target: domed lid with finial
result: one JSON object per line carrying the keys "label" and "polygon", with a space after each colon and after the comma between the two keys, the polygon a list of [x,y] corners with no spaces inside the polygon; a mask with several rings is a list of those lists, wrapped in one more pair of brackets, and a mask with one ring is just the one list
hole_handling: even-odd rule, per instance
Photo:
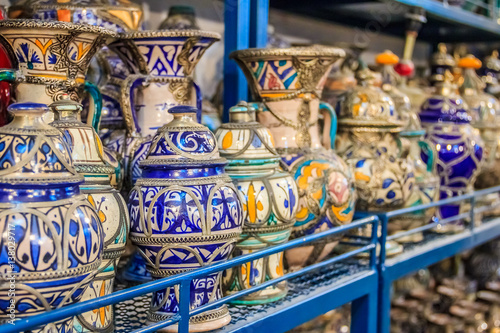
{"label": "domed lid with finial", "polygon": [[437,123],[452,123],[461,124],[470,123],[471,118],[466,109],[466,105],[460,96],[454,92],[453,86],[451,83],[453,76],[448,69],[436,83],[436,90],[433,96],[432,96],[425,101],[421,107],[421,110],[419,114],[421,122],[425,125]]}
{"label": "domed lid with finial", "polygon": [[396,111],[399,115],[400,119],[405,123],[404,128],[400,135],[408,137],[418,137],[425,134],[425,130],[423,130],[417,114],[412,107],[410,98],[397,87],[401,80],[400,75],[395,71],[394,67],[399,61],[399,57],[387,49],[386,51],[376,56],[376,62],[378,65],[382,65],[382,90],[388,94],[394,101]]}
{"label": "domed lid with finial", "polygon": [[196,118],[197,108],[191,106],[179,105],[171,108],[168,112],[173,115],[174,119],[159,129],[152,140],[151,147],[145,160],[140,162],[141,168],[153,168],[160,167],[164,169],[194,166],[204,166],[226,165],[226,160],[220,156],[215,137],[213,133],[205,126],[196,122]]}
{"label": "domed lid with finial", "polygon": [[102,143],[94,128],[80,121],[80,113],[84,107],[81,104],[70,99],[69,95],[65,94],[62,99],[55,102],[49,106],[54,114],[54,120],[50,125],[60,130],[63,134],[65,140],[70,147],[75,168],[79,173],[88,174],[113,174],[116,170],[106,160]]}
{"label": "domed lid with finial", "polygon": [[404,123],[400,118],[396,111],[394,102],[390,96],[379,88],[374,85],[375,76],[366,66],[355,73],[358,81],[358,85],[346,94],[345,100],[343,101],[339,117],[339,122],[341,131],[345,127],[355,127],[359,130],[366,128],[376,128],[395,132],[399,132],[403,128]]}
{"label": "domed lid with finial", "polygon": [[43,122],[43,114],[49,110],[45,104],[31,103],[18,103],[10,105],[8,109],[12,114],[14,118],[10,123],[0,129],[0,183],[17,186],[22,185],[75,184],[81,183],[83,179],[76,171],[73,166],[70,150],[59,130]]}
{"label": "domed lid with finial", "polygon": [[272,135],[268,129],[256,121],[255,108],[250,104],[242,101],[229,109],[230,122],[224,124],[217,130],[216,135],[221,156],[228,159],[229,162],[226,171],[240,173],[247,173],[264,172],[276,169],[279,164],[280,157],[274,147]]}
{"label": "domed lid with finial", "polygon": [[455,59],[451,55],[447,53],[447,49],[446,44],[440,43],[436,52],[432,55],[430,63],[431,67],[431,72],[430,81],[433,86],[435,83],[444,81],[444,76],[446,71],[450,71],[456,64]]}
{"label": "domed lid with finial", "polygon": [[464,81],[460,88],[460,92],[468,106],[472,118],[471,122],[474,127],[483,128],[500,128],[500,103],[494,96],[484,92],[486,85],[480,77],[476,74],[476,70],[480,68],[482,64],[481,61],[472,55],[469,55],[459,60],[459,65],[463,70]]}

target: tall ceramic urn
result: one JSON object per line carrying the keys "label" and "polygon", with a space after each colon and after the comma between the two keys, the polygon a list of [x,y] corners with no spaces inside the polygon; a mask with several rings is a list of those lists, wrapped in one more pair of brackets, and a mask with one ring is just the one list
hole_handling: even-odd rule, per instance
{"label": "tall ceramic urn", "polygon": [[[341,49],[329,47],[298,47],[285,49],[251,49],[235,51],[230,56],[242,69],[252,90],[254,98],[260,102],[257,117],[260,123],[269,128],[274,139],[277,150],[281,157],[281,166],[295,178],[299,192],[296,222],[292,231],[292,239],[350,223],[354,213],[355,196],[353,178],[350,168],[346,164],[332,149],[335,139],[337,125],[335,112],[331,106],[319,100],[326,79],[330,70],[341,61],[345,54]],[[286,260],[291,269],[296,269],[319,260],[327,256],[338,242],[329,238],[321,243],[289,250],[285,254]],[[325,124],[323,133],[320,133],[318,122],[321,111],[324,115]]]}
{"label": "tall ceramic urn", "polygon": [[[96,210],[104,230],[104,246],[103,259],[97,275],[93,280],[83,296],[83,300],[93,299],[107,295],[113,291],[116,267],[121,256],[125,250],[125,246],[129,229],[129,216],[124,199],[118,191],[111,186],[111,178],[115,171],[114,167],[108,163],[104,155],[102,144],[95,130],[89,125],[83,123],[78,119],[83,108],[82,105],[68,99],[63,99],[50,105],[51,109],[54,113],[54,121],[51,125],[59,129],[63,134],[63,138],[70,148],[76,171],[84,177],[85,182],[81,186],[81,191]],[[74,332],[114,332],[114,312],[112,306],[107,306],[97,310],[79,314],[75,319]]]}
{"label": "tall ceramic urn", "polygon": [[[407,157],[407,161],[412,164],[416,188],[406,202],[406,206],[410,206],[426,204],[439,200],[439,188],[440,180],[437,174],[436,153],[431,143],[423,138],[426,132],[422,127],[416,108],[412,105],[411,100],[403,91],[399,89],[398,84],[402,79],[394,69],[394,65],[398,64],[399,58],[389,50],[376,56],[376,62],[382,67],[381,71],[382,77],[382,91],[388,95],[394,102],[395,111],[399,117],[404,123],[402,131],[398,135],[398,143],[401,148],[400,156]],[[390,233],[405,230],[412,229],[433,221],[435,208],[432,208],[408,214],[404,214],[402,219],[389,223],[388,229]],[[409,236],[399,238],[398,242],[413,242],[422,240],[423,233],[415,233]],[[423,150],[430,157],[424,162],[421,155]]]}
{"label": "tall ceramic urn", "polygon": [[[244,223],[243,230],[233,255],[241,255],[251,253],[270,246],[284,243],[288,240],[295,221],[298,201],[298,193],[295,181],[291,175],[280,170],[279,165],[280,157],[274,147],[274,142],[269,130],[256,121],[255,109],[243,101],[229,110],[230,116],[230,122],[222,125],[216,133],[221,156],[227,158],[229,163],[226,169],[239,193],[243,208]],[[227,271],[224,279],[225,289],[228,295],[284,275],[283,252],[253,261]],[[242,304],[261,304],[278,300],[286,296],[288,284],[284,281],[277,284],[238,299],[233,303]]]}
{"label": "tall ceramic urn", "polygon": [[[10,106],[9,110],[13,115],[13,121],[0,129],[0,227],[2,238],[0,245],[0,303],[0,320],[6,322],[11,319],[11,313],[17,319],[41,314],[80,301],[97,273],[103,256],[104,232],[96,210],[79,188],[84,178],[76,172],[71,155],[71,151],[59,130],[44,123],[42,114],[48,111],[46,105],[34,103],[18,103]],[[34,329],[29,332],[73,332],[73,317],[53,323],[48,323],[42,328]],[[12,298],[11,283],[14,283],[15,297]]]}
{"label": "tall ceramic urn", "polygon": [[[227,161],[220,157],[215,136],[204,126],[196,122],[197,109],[189,106],[177,106],[168,110],[174,119],[159,129],[154,137],[146,159],[139,163],[144,172],[130,193],[129,206],[131,221],[130,237],[144,259],[151,275],[157,279],[224,261],[228,259],[241,233],[243,221],[243,212],[237,190],[224,170]],[[152,322],[168,320],[177,314],[179,305],[179,286],[154,292],[148,320]],[[193,280],[191,284],[191,309],[221,298],[221,272],[217,272],[200,279]],[[190,332],[201,332],[219,328],[229,323],[230,316],[226,305],[190,318]],[[177,332],[176,325],[161,330],[168,332]]]}
{"label": "tall ceramic urn", "polygon": [[[479,135],[475,133],[471,125],[471,117],[466,105],[460,96],[455,93],[455,87],[451,84],[452,74],[446,70],[442,75],[437,78],[434,93],[422,106],[419,116],[427,132],[425,138],[434,145],[437,155],[437,169],[440,180],[440,199],[446,199],[473,191],[473,185],[480,170],[483,158],[483,143]],[[436,210],[436,215],[440,219],[453,217],[467,209],[467,203],[462,202],[441,206]],[[460,222],[445,226],[442,231],[452,231],[461,230],[462,226]],[[423,153],[424,160],[428,157]]]}

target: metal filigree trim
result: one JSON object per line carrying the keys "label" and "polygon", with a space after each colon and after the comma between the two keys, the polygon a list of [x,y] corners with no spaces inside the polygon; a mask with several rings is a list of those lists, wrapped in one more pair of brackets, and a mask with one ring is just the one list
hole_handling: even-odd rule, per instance
{"label": "metal filigree trim", "polygon": [[157,165],[176,165],[180,164],[185,165],[206,165],[206,166],[210,165],[227,164],[227,160],[225,158],[221,158],[208,160],[189,160],[185,158],[179,159],[149,159],[138,162],[140,166]]}
{"label": "metal filigree trim", "polygon": [[177,184],[186,185],[195,185],[208,184],[222,182],[231,182],[231,178],[228,175],[224,174],[222,175],[204,177],[185,179],[168,179],[146,178],[141,178],[137,180],[136,185],[139,186],[162,186],[179,185]]}
{"label": "metal filigree trim", "polygon": [[333,47],[321,47],[317,46],[315,47],[302,47],[280,48],[275,48],[263,49],[253,48],[233,51],[228,57],[232,59],[237,58],[244,59],[242,58],[267,57],[283,56],[298,57],[335,57],[342,58],[346,56],[344,49]]}
{"label": "metal filigree trim", "polygon": [[57,21],[47,21],[32,19],[10,19],[6,20],[0,20],[0,28],[24,28],[65,30],[73,32],[88,33],[94,33],[103,35],[107,35],[111,37],[118,37],[117,33],[111,30],[98,26],[91,25],[85,24],[76,24],[67,22]]}
{"label": "metal filigree trim", "polygon": [[189,243],[210,242],[215,241],[228,240],[236,242],[240,234],[241,233],[231,233],[229,234],[214,234],[205,236],[201,235],[194,236],[178,237],[141,237],[130,235],[129,237],[134,243],[145,244],[159,244],[161,245],[167,243],[175,244],[176,243]]}
{"label": "metal filigree trim", "polygon": [[115,168],[111,167],[112,166],[97,165],[79,164],[75,163],[74,166],[77,172],[80,173],[104,174],[111,174],[111,175],[115,173]]}
{"label": "metal filigree trim", "polygon": [[[194,324],[199,323],[203,323],[219,319],[229,314],[229,312],[226,305],[223,305],[221,308],[204,312],[201,314],[190,317],[190,323]],[[156,322],[164,321],[172,318],[172,315],[167,315],[156,313],[148,313],[148,320]]]}
{"label": "metal filigree trim", "polygon": [[1,280],[8,280],[8,277],[11,275],[15,276],[16,281],[26,281],[39,280],[61,278],[71,276],[83,275],[89,272],[96,271],[101,264],[101,258],[92,264],[70,269],[46,272],[18,273],[14,272],[7,274],[0,274]]}
{"label": "metal filigree trim", "polygon": [[219,40],[221,39],[221,35],[215,32],[211,32],[193,29],[187,29],[183,30],[179,29],[174,29],[172,30],[151,30],[123,33],[119,34],[119,39],[135,39],[157,37],[193,37],[210,38],[214,39]]}

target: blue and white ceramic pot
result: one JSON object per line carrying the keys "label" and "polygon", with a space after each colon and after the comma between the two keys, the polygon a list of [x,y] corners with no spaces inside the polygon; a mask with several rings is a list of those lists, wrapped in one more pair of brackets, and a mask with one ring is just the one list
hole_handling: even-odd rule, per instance
{"label": "blue and white ceramic pot", "polygon": [[[119,260],[124,251],[129,228],[129,216],[124,199],[117,190],[111,186],[111,176],[115,173],[115,168],[107,162],[101,142],[96,132],[92,127],[81,122],[79,115],[82,109],[82,105],[68,99],[64,99],[49,105],[54,114],[54,121],[50,124],[62,131],[64,140],[70,148],[75,168],[78,173],[84,176],[85,183],[80,186],[81,192],[86,195],[88,200],[96,210],[104,230],[104,250],[102,263],[96,276],[83,296],[82,300],[93,299],[110,294],[113,290],[113,284],[115,276],[115,270]],[[95,311],[91,311],[78,315],[75,319],[74,332],[114,332],[113,317],[113,306],[106,306]]]}
{"label": "blue and white ceramic pot", "polygon": [[[255,99],[261,102],[257,107],[260,111],[257,115],[258,121],[269,129],[274,139],[277,150],[281,157],[281,167],[294,176],[299,193],[296,220],[291,237],[296,238],[350,223],[354,214],[355,196],[352,173],[344,161],[331,149],[335,139],[337,125],[335,112],[331,106],[320,101],[321,93],[329,72],[332,68],[340,63],[345,54],[343,50],[331,47],[299,47],[284,49],[251,49],[235,51],[230,55],[238,64],[245,74]],[[286,262],[292,271],[320,260],[330,253],[337,243],[333,238],[308,246],[291,249],[285,252]],[[320,133],[318,122],[320,112],[324,112],[325,125],[323,133]]]}
{"label": "blue and white ceramic pot", "polygon": [[[471,118],[462,99],[457,95],[453,94],[446,81],[437,84],[435,94],[426,101],[421,107],[420,118],[427,131],[425,138],[432,143],[437,152],[437,169],[440,180],[440,199],[446,199],[472,191],[475,180],[479,173],[483,156],[483,144],[481,138],[475,134],[474,130],[470,124]],[[452,217],[462,212],[466,208],[464,203],[457,203],[438,207],[435,215],[440,219]],[[442,231],[452,231],[463,228],[458,222],[442,229]],[[427,156],[423,151],[422,156],[426,161]],[[452,75],[446,72],[446,76]]]}
{"label": "blue and white ceramic pot", "polygon": [[[0,246],[0,320],[7,322],[13,318],[25,318],[69,305],[81,300],[99,268],[103,254],[104,234],[98,214],[85,195],[80,192],[79,185],[84,181],[74,168],[70,150],[60,131],[44,123],[42,119],[44,112],[49,111],[45,105],[33,103],[18,103],[8,107],[14,117],[13,121],[0,129],[0,225],[2,236]],[[68,318],[29,332],[73,332],[73,318]],[[10,296],[14,291],[15,297]]]}
{"label": "blue and white ceramic pot", "polygon": [[[437,174],[435,152],[430,142],[422,139],[426,132],[422,127],[416,108],[412,104],[410,98],[401,90],[396,85],[403,80],[394,69],[394,65],[398,64],[399,58],[390,51],[386,51],[376,56],[376,63],[382,66],[382,90],[393,100],[394,104],[395,110],[400,120],[404,122],[404,128],[399,133],[400,155],[409,157],[406,159],[412,164],[416,188],[408,199],[405,206],[412,206],[424,204],[439,200],[439,186],[440,180]],[[398,220],[391,220],[388,226],[389,233],[393,233],[413,229],[426,224],[434,218],[435,208],[402,215]],[[415,233],[405,237],[398,238],[397,242],[417,242],[423,239],[423,233]],[[425,164],[420,154],[424,149],[426,154],[430,156]],[[425,94],[421,98],[425,99]]]}
{"label": "blue and white ceramic pot", "polygon": [[[354,169],[355,184],[358,195],[357,208],[361,210],[375,213],[388,211],[413,205],[412,199],[415,188],[415,177],[412,163],[408,158],[403,156],[398,134],[403,128],[405,123],[396,112],[394,102],[390,96],[374,85],[375,74],[368,69],[362,69],[356,73],[359,85],[348,93],[340,111],[339,120],[339,134],[337,138],[337,150],[348,162]],[[402,250],[401,246],[393,242],[389,242],[387,250],[388,255],[396,254]],[[399,231],[401,226],[407,224],[405,218],[401,217],[396,220],[392,220],[389,225],[398,227],[392,232]]]}
{"label": "blue and white ceramic pot", "polygon": [[[235,255],[242,255],[254,252],[272,245],[282,244],[288,240],[295,221],[298,201],[298,190],[294,179],[291,175],[280,170],[279,165],[280,157],[274,147],[273,139],[269,130],[256,121],[255,109],[243,101],[230,109],[230,122],[222,125],[216,133],[221,156],[228,159],[229,163],[226,169],[239,193],[243,208],[244,222],[242,234],[236,246]],[[275,278],[283,276],[284,272],[283,263],[283,253],[281,252],[226,271],[224,279],[225,291],[229,294],[254,286]],[[238,299],[233,303],[240,304],[261,304],[278,300],[284,297],[287,292],[287,285],[285,281]]]}
{"label": "blue and white ceramic pot", "polygon": [[[226,160],[220,157],[215,137],[206,127],[196,122],[197,108],[188,106],[176,106],[169,110],[174,119],[159,129],[154,137],[146,159],[140,163],[143,172],[129,196],[129,207],[131,219],[131,228],[130,237],[146,261],[147,268],[154,278],[160,278],[227,260],[240,236],[243,222],[243,212],[237,191],[225,171]],[[153,293],[151,308],[148,318],[153,322],[168,320],[179,311],[178,285]],[[192,280],[190,309],[195,308],[222,297],[221,284],[222,271],[200,279]],[[230,315],[225,305],[216,309],[191,317],[190,331],[194,332],[207,331],[221,327],[230,322]],[[163,330],[170,332],[178,331],[175,325]]]}
{"label": "blue and white ceramic pot", "polygon": [[117,42],[112,43],[109,48],[120,56],[131,74],[122,83],[120,94],[121,98],[121,105],[127,132],[126,138],[120,133],[112,133],[105,143],[108,147],[120,153],[124,161],[126,175],[125,180],[126,186],[131,187],[140,176],[139,162],[145,158],[156,130],[171,120],[172,116],[167,113],[168,109],[177,105],[187,105],[196,106],[201,110],[201,94],[197,86],[193,82],[192,74],[195,66],[208,47],[221,38],[218,34],[196,30],[163,30],[161,31],[146,31],[122,34]]}

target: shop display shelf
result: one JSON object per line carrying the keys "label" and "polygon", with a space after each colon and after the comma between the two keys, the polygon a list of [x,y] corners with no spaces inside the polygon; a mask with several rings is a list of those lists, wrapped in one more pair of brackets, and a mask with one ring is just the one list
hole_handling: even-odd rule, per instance
{"label": "shop display shelf", "polygon": [[[246,255],[237,257],[225,262],[201,268],[169,277],[116,291],[111,294],[64,307],[35,316],[16,321],[16,325],[7,324],[0,326],[0,333],[15,333],[29,330],[88,311],[115,304],[116,314],[116,332],[139,333],[154,332],[161,328],[178,323],[179,333],[188,333],[189,317],[205,311],[216,308],[233,300],[285,280],[289,280],[289,292],[283,300],[260,306],[230,306],[233,321],[219,332],[232,332],[263,331],[276,333],[284,332],[342,305],[352,302],[352,324],[351,331],[355,333],[376,333],[378,273],[376,267],[376,253],[378,217],[373,216],[357,220],[350,224],[300,238]],[[194,309],[189,309],[191,280],[198,278],[296,247],[333,237],[337,240],[356,228],[368,228],[372,230],[371,237],[365,237],[364,242],[350,251],[329,257],[321,262],[310,265],[297,271],[287,273],[283,276]],[[169,320],[153,324],[146,321],[151,292],[179,284],[180,311],[178,315]],[[363,253],[363,259],[356,258]]]}
{"label": "shop display shelf", "polygon": [[485,41],[497,39],[500,35],[500,26],[497,21],[498,17],[498,5],[496,1],[485,2],[476,0],[467,0],[462,7],[451,6],[444,2],[433,0],[324,0],[302,1],[270,0],[271,7],[302,15],[310,16],[342,24],[356,27],[370,36],[381,32],[404,37],[405,27],[405,15],[409,6],[416,6],[426,10],[428,22],[424,25],[419,35],[419,40],[431,42],[461,42],[481,40]]}
{"label": "shop display shelf", "polygon": [[[379,239],[381,247],[380,257],[378,265],[380,282],[379,287],[379,317],[378,321],[379,327],[378,333],[388,333],[390,328],[391,287],[393,282],[398,279],[460,253],[476,247],[500,236],[500,217],[494,217],[486,218],[478,223],[481,214],[498,207],[484,205],[478,206],[478,199],[486,195],[500,192],[500,185],[491,188],[425,205],[402,209],[378,215],[381,222],[381,235]],[[447,204],[467,201],[471,204],[469,210],[454,217],[390,236],[387,235],[387,226],[391,218],[420,210],[439,206]],[[424,231],[424,240],[416,244],[406,244],[402,253],[393,257],[387,257],[385,249],[386,242],[416,233]],[[465,229],[459,233],[451,234],[435,233],[433,229],[460,220],[466,224]]]}

